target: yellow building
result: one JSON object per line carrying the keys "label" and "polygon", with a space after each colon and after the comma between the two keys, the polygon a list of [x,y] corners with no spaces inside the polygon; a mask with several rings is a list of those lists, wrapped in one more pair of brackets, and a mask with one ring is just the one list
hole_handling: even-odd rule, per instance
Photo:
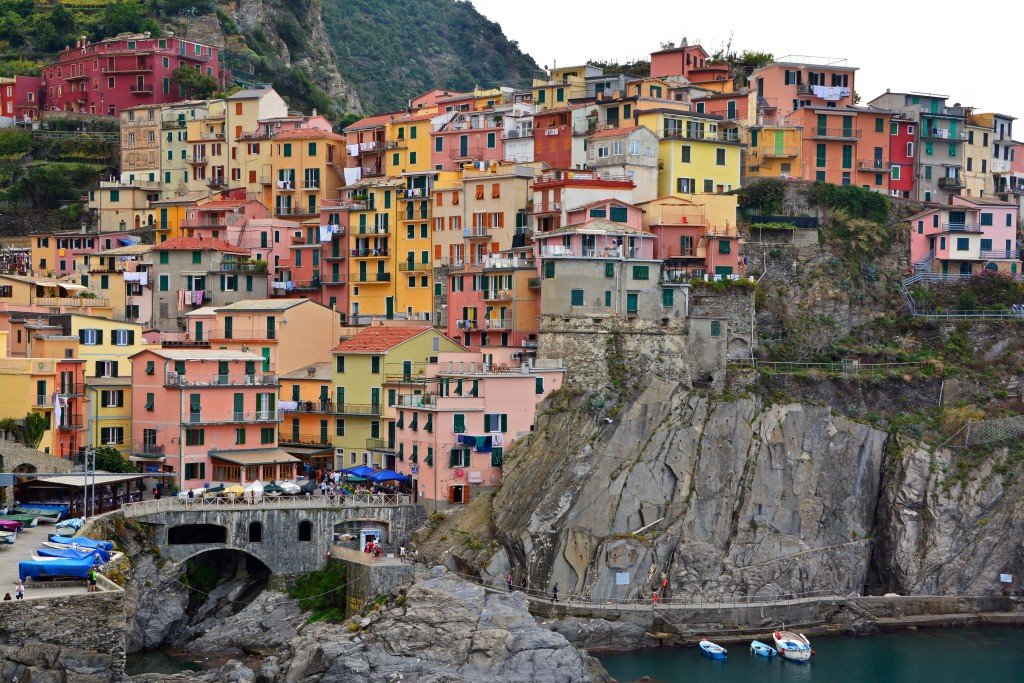
{"label": "yellow building", "polygon": [[335,197],[343,182],[341,176],[345,156],[344,137],[318,128],[287,130],[277,134],[264,143],[270,148],[271,172],[271,199],[267,205],[277,217],[286,219],[297,218],[308,218],[318,216],[320,197]]}
{"label": "yellow building", "polygon": [[387,437],[386,408],[397,401],[397,390],[391,390],[392,395],[384,396],[384,383],[418,380],[414,368],[422,368],[429,358],[441,352],[462,351],[462,347],[432,327],[376,324],[364,329],[335,348],[334,383],[335,387],[334,408],[337,415],[334,440],[337,467],[350,467],[360,464],[370,464],[393,468],[395,455],[386,450]]}
{"label": "yellow building", "polygon": [[313,363],[281,376],[280,396],[278,403],[285,416],[279,432],[279,444],[287,452],[310,464],[312,469],[334,467],[333,442],[334,435],[339,427],[344,430],[344,419],[334,413],[333,364],[329,360]]}
{"label": "yellow building", "polygon": [[75,283],[55,280],[51,278],[0,274],[0,303],[16,306],[35,306],[44,307],[57,312],[84,312],[105,317],[112,317],[112,309],[109,299],[100,297],[82,285]]}
{"label": "yellow building", "polygon": [[646,126],[659,136],[659,196],[728,192],[740,186],[742,144],[736,127],[725,127],[721,118],[713,115],[681,112],[665,109],[653,109],[638,113],[638,125]]}
{"label": "yellow building", "polygon": [[162,106],[160,113],[160,179],[163,184],[163,198],[167,199],[174,195],[187,192],[191,175],[191,167],[188,163],[189,147],[187,125],[189,121],[202,120],[208,115],[209,103],[203,100],[176,103]]}
{"label": "yellow building", "polygon": [[349,320],[355,322],[359,316],[394,318],[398,312],[405,310],[397,300],[396,275],[398,271],[395,238],[398,229],[399,207],[398,194],[407,186],[404,180],[393,178],[367,178],[348,186],[346,190],[351,208],[348,214],[350,222],[347,232],[349,247]]}
{"label": "yellow building", "polygon": [[[65,329],[65,333],[79,340],[76,357],[85,362],[85,375],[87,379],[97,377],[130,377],[131,371],[130,356],[143,350],[145,346],[142,337],[144,327],[140,324],[123,322],[97,316],[72,313],[67,316],[67,323],[61,322]],[[57,316],[50,320],[59,320]]]}
{"label": "yellow building", "polygon": [[970,115],[964,127],[967,138],[964,148],[963,170],[965,186],[962,196],[975,198],[990,197],[994,194],[995,188],[994,177],[989,166],[991,162],[992,152],[989,139],[992,133],[991,123],[986,120],[976,120]]}
{"label": "yellow building", "polygon": [[791,177],[798,178],[802,177],[801,172],[802,128],[789,126],[765,126],[748,129],[749,143],[747,153],[747,175],[751,177],[768,178]]}
{"label": "yellow building", "polygon": [[397,190],[399,208],[397,229],[394,239],[397,267],[395,289],[396,300],[395,313],[408,319],[430,319],[433,308],[433,279],[431,195],[432,173],[405,175],[406,186]]}
{"label": "yellow building", "polygon": [[97,215],[97,227],[100,232],[107,232],[133,230],[148,226],[155,226],[156,216],[151,208],[150,203],[159,199],[161,188],[160,182],[138,180],[131,182],[115,182],[101,181],[100,186],[88,193],[87,207]]}
{"label": "yellow building", "polygon": [[394,146],[384,154],[385,174],[391,176],[407,173],[417,173],[432,170],[431,157],[431,119],[436,115],[432,109],[426,112],[418,111],[413,115],[398,116],[385,125],[385,141]]}
{"label": "yellow building", "polygon": [[534,79],[532,85],[532,96],[535,107],[539,111],[567,106],[570,100],[587,96],[586,77],[600,76],[604,73],[601,68],[589,65],[575,66],[550,69],[548,79]]}
{"label": "yellow building", "polygon": [[131,375],[116,377],[87,377],[85,383],[88,398],[89,442],[93,447],[108,447],[115,448],[127,459],[131,453]]}
{"label": "yellow building", "polygon": [[199,191],[189,192],[179,195],[173,195],[151,203],[150,208],[156,218],[156,241],[160,242],[175,238],[182,237],[182,223],[187,217],[187,210],[210,200],[213,196],[209,188]]}
{"label": "yellow building", "polygon": [[228,165],[231,157],[226,135],[226,102],[221,100],[211,100],[205,118],[186,121],[186,132],[187,152],[186,163],[189,167],[189,177],[186,190],[192,192],[210,189],[219,190],[227,187]]}

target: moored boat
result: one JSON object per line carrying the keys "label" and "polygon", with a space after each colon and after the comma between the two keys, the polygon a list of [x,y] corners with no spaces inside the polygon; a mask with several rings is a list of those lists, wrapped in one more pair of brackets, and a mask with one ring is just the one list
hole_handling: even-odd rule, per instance
{"label": "moored boat", "polygon": [[803,662],[809,660],[813,652],[810,646],[809,641],[804,635],[793,632],[785,631],[777,631],[773,633],[773,639],[780,655],[789,660]]}
{"label": "moored boat", "polygon": [[14,544],[16,540],[17,536],[17,532],[6,531],[0,530],[0,544]]}
{"label": "moored boat", "polygon": [[36,515],[27,514],[9,513],[7,514],[0,515],[0,520],[9,520],[21,522],[25,528],[32,528],[37,526],[38,521]]}
{"label": "moored boat", "polygon": [[776,649],[766,644],[756,640],[751,642],[750,649],[753,654],[769,658],[776,656],[778,653]]}
{"label": "moored boat", "polygon": [[723,647],[716,644],[706,639],[702,639],[698,645],[704,654],[714,659],[722,660],[727,659],[727,650]]}

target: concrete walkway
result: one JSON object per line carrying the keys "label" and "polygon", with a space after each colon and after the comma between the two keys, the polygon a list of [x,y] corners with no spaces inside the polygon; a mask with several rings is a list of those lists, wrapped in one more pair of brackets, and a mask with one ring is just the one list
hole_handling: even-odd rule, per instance
{"label": "concrete walkway", "polygon": [[[0,600],[7,592],[14,598],[15,585],[19,577],[18,566],[21,561],[28,560],[55,531],[55,525],[40,522],[35,528],[23,529],[18,535],[14,545],[4,545],[0,553]],[[87,592],[85,585],[49,588],[33,587],[32,581],[26,584],[25,600],[42,599],[77,594],[83,594]]]}

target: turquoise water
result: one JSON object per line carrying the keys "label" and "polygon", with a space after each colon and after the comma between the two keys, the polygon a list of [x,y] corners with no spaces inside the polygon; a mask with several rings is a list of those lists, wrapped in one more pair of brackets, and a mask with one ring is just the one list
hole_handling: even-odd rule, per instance
{"label": "turquoise water", "polygon": [[859,637],[851,636],[811,639],[817,655],[807,664],[784,661],[779,657],[769,660],[749,654],[749,643],[729,645],[729,660],[716,662],[701,654],[697,648],[669,648],[610,654],[599,654],[598,659],[617,681],[633,681],[647,675],[659,683],[679,681],[817,683],[987,683],[1024,681],[1024,628],[963,628],[959,629],[933,629]]}
{"label": "turquoise water", "polygon": [[126,668],[128,676],[146,673],[173,674],[189,671],[201,671],[210,667],[206,664],[190,658],[173,654],[158,650],[152,650],[143,652],[127,655]]}

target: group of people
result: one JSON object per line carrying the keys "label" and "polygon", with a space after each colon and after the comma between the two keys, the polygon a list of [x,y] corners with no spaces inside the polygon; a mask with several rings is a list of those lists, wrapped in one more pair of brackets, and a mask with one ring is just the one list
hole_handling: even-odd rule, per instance
{"label": "group of people", "polygon": [[[318,484],[318,490],[327,495],[346,495],[345,475],[339,470],[319,468],[307,474]],[[402,492],[399,486],[389,484],[363,483],[357,483],[353,486],[349,484],[346,489],[356,495],[381,494],[397,494]]]}
{"label": "group of people", "polygon": [[371,555],[372,559],[377,560],[381,560],[383,553],[383,547],[376,537],[369,537],[364,545],[363,552]]}

